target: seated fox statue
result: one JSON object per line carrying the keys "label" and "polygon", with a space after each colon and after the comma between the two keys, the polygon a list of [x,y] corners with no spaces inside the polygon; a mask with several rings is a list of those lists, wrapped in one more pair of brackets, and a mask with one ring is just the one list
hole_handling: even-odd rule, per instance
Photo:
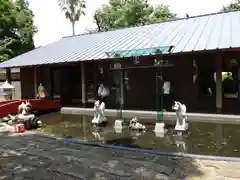
{"label": "seated fox statue", "polygon": [[24,102],[26,103],[22,102],[18,107],[18,114],[15,116],[10,114],[6,117],[4,119],[8,124],[23,123],[25,127],[25,129],[34,129],[42,126],[42,122],[39,118],[35,117],[35,115],[30,113],[32,106],[30,102],[28,101]]}
{"label": "seated fox statue", "polygon": [[135,117],[133,117],[130,121],[130,123],[128,127],[128,128],[132,130],[145,131],[146,130],[146,126],[138,122],[138,119]]}
{"label": "seated fox statue", "polygon": [[173,107],[172,105],[172,109],[176,111],[176,117],[177,119],[175,129],[177,131],[186,131],[188,128],[188,123],[186,121],[187,117],[186,113],[187,109],[185,105],[180,103],[181,102],[175,101]]}
{"label": "seated fox statue", "polygon": [[104,113],[105,109],[105,103],[103,102],[99,103],[101,102],[99,100],[95,102],[94,105],[94,118],[92,119],[92,123],[95,124],[100,124],[104,122],[107,122],[107,120]]}

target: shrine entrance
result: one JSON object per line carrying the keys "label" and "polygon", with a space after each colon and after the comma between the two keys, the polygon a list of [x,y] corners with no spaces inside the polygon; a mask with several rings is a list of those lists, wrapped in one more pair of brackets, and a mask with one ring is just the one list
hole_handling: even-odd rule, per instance
{"label": "shrine entrance", "polygon": [[145,110],[156,110],[158,115],[157,117],[158,121],[163,119],[163,94],[162,90],[163,80],[163,68],[172,67],[173,65],[168,63],[168,61],[162,59],[162,54],[152,56],[143,56],[141,57],[137,56],[121,59],[114,59],[111,68],[113,75],[116,92],[115,94],[117,110],[117,118],[122,118],[122,109]]}
{"label": "shrine entrance", "polygon": [[127,69],[123,70],[124,86],[123,90],[124,92],[124,107],[125,109],[138,110],[155,110],[156,108],[156,69],[154,68],[129,68],[131,69]]}
{"label": "shrine entrance", "polygon": [[55,67],[51,69],[51,75],[52,91],[52,95],[53,101],[58,102],[65,106],[79,106],[82,104],[81,99],[82,101],[81,93],[82,89],[81,88],[81,70],[79,66],[69,66],[65,67]]}

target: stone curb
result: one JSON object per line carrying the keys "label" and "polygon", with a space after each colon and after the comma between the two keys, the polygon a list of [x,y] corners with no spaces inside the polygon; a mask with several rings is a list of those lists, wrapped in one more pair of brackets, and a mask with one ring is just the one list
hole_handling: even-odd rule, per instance
{"label": "stone curb", "polygon": [[240,157],[233,157],[219,156],[201,155],[193,154],[178,152],[163,152],[152,150],[146,149],[134,148],[122,146],[110,145],[98,142],[93,142],[78,140],[73,139],[69,138],[61,138],[53,136],[46,134],[35,133],[34,136],[42,137],[47,138],[58,140],[62,140],[66,142],[71,143],[82,145],[91,146],[96,146],[104,148],[109,148],[117,150],[122,150],[135,152],[151,154],[162,156],[180,157],[187,158],[191,158],[207,160],[222,161],[229,161],[240,162]]}

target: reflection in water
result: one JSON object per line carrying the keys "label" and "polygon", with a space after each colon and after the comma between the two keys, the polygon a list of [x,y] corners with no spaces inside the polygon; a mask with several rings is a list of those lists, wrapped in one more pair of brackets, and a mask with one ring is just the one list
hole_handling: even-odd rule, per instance
{"label": "reflection in water", "polygon": [[179,152],[187,152],[187,147],[186,140],[183,134],[179,134],[178,132],[178,134],[174,136],[174,140]]}
{"label": "reflection in water", "polygon": [[[62,115],[58,113],[55,113],[41,117],[45,126],[40,131],[54,134],[61,136],[90,141],[99,141],[104,143],[134,147],[152,149],[160,151],[173,152],[183,152],[197,154],[213,155],[232,156],[236,156],[240,157],[240,142],[238,139],[240,132],[240,125],[228,124],[199,123],[191,123],[191,125],[188,133],[181,135],[174,133],[173,127],[169,127],[168,131],[161,138],[157,137],[153,131],[154,129],[154,124],[147,124],[147,131],[145,132],[129,131],[128,128],[124,128],[121,132],[116,132],[113,127],[114,119],[108,118],[109,124],[105,127],[96,127],[91,124],[92,117],[86,116],[66,115]],[[144,122],[148,122],[147,120],[143,120]]]}
{"label": "reflection in water", "polygon": [[114,129],[117,134],[121,134],[123,132],[123,128],[118,128],[114,126]]}
{"label": "reflection in water", "polygon": [[86,133],[87,125],[87,120],[86,116],[81,117],[83,118],[82,125],[83,123],[83,129],[82,127],[83,134],[83,138],[86,142],[87,141],[86,136],[87,131]]}
{"label": "reflection in water", "polygon": [[221,150],[223,142],[223,131],[222,124],[216,124],[216,151],[219,152],[217,151]]}

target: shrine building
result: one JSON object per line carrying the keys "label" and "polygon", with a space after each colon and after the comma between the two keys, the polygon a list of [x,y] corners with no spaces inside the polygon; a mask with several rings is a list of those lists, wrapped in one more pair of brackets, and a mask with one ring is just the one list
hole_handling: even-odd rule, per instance
{"label": "shrine building", "polygon": [[20,68],[21,90],[22,99],[32,99],[36,97],[38,84],[42,83],[48,94],[47,98],[53,101],[58,102],[64,107],[83,107],[88,108],[93,107],[93,103],[96,97],[97,87],[102,82],[110,88],[110,95],[106,103],[106,108],[111,109],[119,108],[116,102],[120,97],[123,109],[140,110],[156,110],[159,87],[158,79],[159,75],[171,82],[170,98],[172,101],[177,100],[186,104],[189,112],[218,113],[225,113],[240,114],[238,108],[240,104],[240,33],[240,11],[210,14],[186,18],[175,19],[142,26],[119,29],[106,32],[101,32],[65,37],[57,41],[13,58],[0,64],[0,68],[7,70],[7,79],[11,83],[11,68]]}

